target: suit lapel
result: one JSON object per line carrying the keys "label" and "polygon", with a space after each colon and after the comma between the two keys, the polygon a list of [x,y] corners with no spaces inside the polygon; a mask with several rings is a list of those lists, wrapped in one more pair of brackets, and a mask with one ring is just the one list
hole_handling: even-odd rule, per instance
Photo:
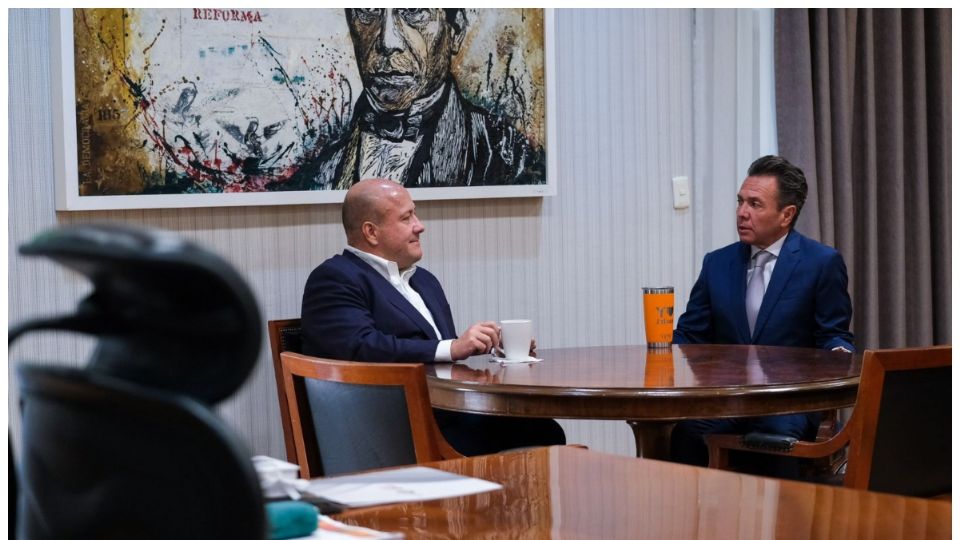
{"label": "suit lapel", "polygon": [[432,326],[400,292],[385,278],[376,270],[367,263],[349,251],[345,251],[344,255],[371,277],[371,282],[375,288],[374,293],[380,295],[385,298],[429,337],[434,338],[436,333]]}
{"label": "suit lapel", "polygon": [[457,336],[452,321],[447,316],[443,308],[445,302],[442,296],[442,292],[435,287],[431,287],[425,286],[420,274],[420,270],[411,277],[411,286],[420,294],[432,316],[443,339],[447,339]]}
{"label": "suit lapel", "polygon": [[448,80],[444,95],[440,98],[444,101],[443,108],[436,120],[424,127],[422,138],[405,172],[403,184],[407,187],[442,185],[458,185],[466,175],[465,170],[468,158],[467,114],[459,100],[459,92],[453,80]]}
{"label": "suit lapel", "polygon": [[801,259],[799,236],[792,230],[788,235],[781,250],[765,293],[758,315],[751,343],[760,335],[768,319],[787,284],[793,271]]}

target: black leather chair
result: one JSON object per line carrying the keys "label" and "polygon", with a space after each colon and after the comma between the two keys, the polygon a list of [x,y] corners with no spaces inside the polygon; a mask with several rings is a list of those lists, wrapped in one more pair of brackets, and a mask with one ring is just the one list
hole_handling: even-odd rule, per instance
{"label": "black leather chair", "polygon": [[283,430],[287,462],[299,464],[299,460],[296,449],[287,396],[283,380],[281,357],[281,352],[289,352],[302,353],[302,342],[301,319],[294,319],[272,320],[267,321],[268,335],[275,378],[282,431]]}
{"label": "black leather chair", "polygon": [[55,367],[19,366],[18,376],[23,402],[23,438],[22,461],[24,497],[21,509],[26,539],[112,539],[265,538],[265,521],[258,480],[246,452],[212,412],[193,399],[82,370]]}
{"label": "black leather chair", "polygon": [[266,538],[266,520],[260,488],[248,453],[209,408],[238,390],[257,361],[263,321],[250,290],[240,275],[224,260],[170,233],[116,225],[82,225],[46,232],[20,248],[21,254],[46,256],[88,277],[95,287],[73,314],[29,321],[9,330],[10,343],[26,332],[40,330],[78,331],[96,336],[99,342],[87,366],[81,369],[23,364],[16,366],[21,393],[22,441],[19,463],[18,537],[30,539],[151,539]]}
{"label": "black leather chair", "polygon": [[295,448],[302,477],[306,478],[464,457],[451,447],[438,428],[429,399],[424,365],[404,363],[372,363],[323,359],[291,352],[282,352],[281,357],[283,382],[288,403]]}

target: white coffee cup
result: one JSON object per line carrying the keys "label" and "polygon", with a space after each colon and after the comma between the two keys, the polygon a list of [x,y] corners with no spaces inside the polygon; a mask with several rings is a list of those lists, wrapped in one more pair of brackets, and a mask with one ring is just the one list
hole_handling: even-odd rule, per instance
{"label": "white coffee cup", "polygon": [[529,357],[530,345],[533,338],[533,329],[532,320],[526,319],[515,319],[513,320],[504,320],[500,322],[501,328],[501,346],[507,360],[525,360]]}

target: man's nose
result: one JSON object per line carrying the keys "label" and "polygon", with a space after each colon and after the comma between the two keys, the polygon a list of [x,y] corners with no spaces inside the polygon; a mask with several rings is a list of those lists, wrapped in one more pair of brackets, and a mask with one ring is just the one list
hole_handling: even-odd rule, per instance
{"label": "man's nose", "polygon": [[423,223],[417,218],[413,218],[415,219],[414,228],[414,232],[418,234],[419,234],[425,231],[425,227]]}
{"label": "man's nose", "polygon": [[393,9],[385,8],[385,15],[382,19],[382,26],[378,43],[381,53],[388,53],[403,50],[404,44],[400,26],[401,21],[397,19]]}
{"label": "man's nose", "polygon": [[736,214],[737,218],[745,220],[749,217],[749,213],[747,211],[746,204],[740,203],[737,207]]}

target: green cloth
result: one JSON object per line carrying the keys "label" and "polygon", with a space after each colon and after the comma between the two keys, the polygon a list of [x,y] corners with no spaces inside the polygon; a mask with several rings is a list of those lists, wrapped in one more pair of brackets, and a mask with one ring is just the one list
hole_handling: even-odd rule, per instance
{"label": "green cloth", "polygon": [[281,540],[311,535],[318,528],[318,509],[309,503],[298,501],[280,501],[266,504],[267,519],[269,524],[271,540]]}

